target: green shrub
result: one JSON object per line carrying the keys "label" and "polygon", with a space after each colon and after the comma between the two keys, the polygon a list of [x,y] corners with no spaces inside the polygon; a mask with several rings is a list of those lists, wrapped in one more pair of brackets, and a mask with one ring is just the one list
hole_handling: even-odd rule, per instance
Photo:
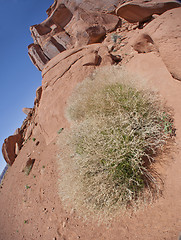
{"label": "green shrub", "polygon": [[[113,77],[106,72],[104,78],[100,78],[99,72],[89,79],[80,84],[70,100],[67,115],[73,126],[71,132],[63,138],[68,138],[66,145],[69,150],[69,156],[66,156],[65,147],[63,153],[60,158],[62,162],[60,167],[63,173],[66,167],[64,159],[69,158],[69,169],[71,177],[66,179],[67,183],[71,178],[71,184],[76,184],[74,196],[70,197],[84,205],[93,209],[108,209],[117,205],[127,205],[136,200],[140,197],[146,188],[151,188],[156,182],[150,171],[150,165],[153,161],[153,158],[162,147],[170,136],[172,129],[169,113],[167,114],[154,94],[145,90],[141,90],[129,80],[130,76],[119,70],[118,73],[122,73],[122,78],[119,74]],[[116,68],[112,70],[114,75]]]}

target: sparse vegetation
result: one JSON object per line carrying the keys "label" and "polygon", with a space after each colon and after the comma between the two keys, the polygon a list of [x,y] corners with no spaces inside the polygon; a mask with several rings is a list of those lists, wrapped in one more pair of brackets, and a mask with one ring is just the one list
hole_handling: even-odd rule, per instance
{"label": "sparse vegetation", "polygon": [[[86,80],[78,87],[70,101],[67,113],[69,120],[74,122],[71,133],[63,137],[68,139],[65,145],[69,150],[68,152],[69,156],[64,153],[60,158],[62,171],[67,170],[64,159],[69,159],[69,170],[74,177],[66,177],[66,182],[70,180],[74,184],[78,183],[75,188],[75,195],[70,197],[88,208],[97,209],[109,209],[115,206],[122,205],[126,206],[140,198],[146,189],[152,190],[157,183],[150,170],[150,166],[154,160],[154,157],[166,142],[172,133],[173,127],[170,115],[165,110],[161,105],[155,95],[145,90],[137,90],[140,88],[133,84],[129,76],[122,70],[117,71],[118,67],[111,70],[113,75],[106,73],[102,74],[98,73],[94,74],[92,78]],[[63,138],[60,139],[62,144]]]}
{"label": "sparse vegetation", "polygon": [[117,43],[118,39],[119,39],[121,43],[121,36],[119,36],[119,35],[115,33],[111,35],[112,41],[115,43]]}
{"label": "sparse vegetation", "polygon": [[57,133],[60,134],[64,129],[65,128],[60,128]]}
{"label": "sparse vegetation", "polygon": [[26,190],[27,189],[32,188],[28,185],[25,185]]}

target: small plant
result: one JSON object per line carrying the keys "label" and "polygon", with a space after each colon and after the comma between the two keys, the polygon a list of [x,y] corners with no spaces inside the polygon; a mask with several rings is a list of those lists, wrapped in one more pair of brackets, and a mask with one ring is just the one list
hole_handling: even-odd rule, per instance
{"label": "small plant", "polygon": [[31,188],[31,186],[27,185],[25,185],[26,190],[27,189]]}
{"label": "small plant", "polygon": [[116,43],[117,43],[117,40],[122,38],[120,37],[122,36],[118,36],[120,35],[114,33],[114,35],[113,33],[111,37],[113,42]]}
{"label": "small plant", "polygon": [[[64,176],[67,176],[67,168],[74,177],[73,181],[70,177],[71,187],[78,191],[71,197],[78,202],[79,206],[84,206],[99,210],[102,209],[111,209],[112,207],[122,205],[127,206],[143,196],[144,191],[149,189],[149,193],[158,187],[156,179],[150,170],[150,166],[154,162],[154,158],[160,151],[166,142],[173,130],[173,123],[171,116],[161,104],[156,96],[145,90],[138,90],[129,80],[129,78],[121,79],[121,74],[113,71],[111,75],[102,75],[98,73],[91,78],[81,83],[70,100],[67,115],[70,121],[74,122],[74,125],[63,148],[61,171],[63,172],[64,168],[63,164],[67,166]],[[61,193],[71,194],[69,190],[65,191],[69,180],[66,178],[66,187],[64,184]],[[66,155],[66,148],[68,148],[70,154]],[[75,156],[73,162],[70,156]],[[128,77],[122,72],[123,77]],[[71,186],[75,183],[75,188]],[[63,141],[61,137],[61,145]]]}
{"label": "small plant", "polygon": [[24,224],[27,224],[28,222],[28,220],[24,220]]}
{"label": "small plant", "polygon": [[45,166],[45,165],[43,165],[42,167],[44,170]]}
{"label": "small plant", "polygon": [[165,133],[168,134],[168,132],[171,136],[175,135],[175,130],[173,126],[173,119],[171,119],[171,117],[167,114],[164,112],[163,111],[163,115],[162,119]]}
{"label": "small plant", "polygon": [[33,140],[35,143],[36,139],[37,138],[32,138],[32,142]]}
{"label": "small plant", "polygon": [[60,134],[64,129],[65,128],[60,128],[58,132],[56,133]]}

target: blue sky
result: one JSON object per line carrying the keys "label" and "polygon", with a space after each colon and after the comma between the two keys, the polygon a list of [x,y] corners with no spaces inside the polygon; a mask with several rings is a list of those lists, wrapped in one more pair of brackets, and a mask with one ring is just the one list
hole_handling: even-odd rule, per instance
{"label": "blue sky", "polygon": [[[29,29],[30,26],[41,22],[47,18],[46,11],[54,1],[50,0],[0,0],[0,7],[1,11],[0,18],[0,147],[2,146],[4,139],[13,134],[17,128],[21,126],[26,116],[22,111],[22,107],[33,107],[36,90],[41,84],[41,72],[37,70],[30,60],[28,54],[28,50],[27,48],[29,44],[33,43]],[[1,173],[6,164],[2,156],[0,148],[0,172]]]}

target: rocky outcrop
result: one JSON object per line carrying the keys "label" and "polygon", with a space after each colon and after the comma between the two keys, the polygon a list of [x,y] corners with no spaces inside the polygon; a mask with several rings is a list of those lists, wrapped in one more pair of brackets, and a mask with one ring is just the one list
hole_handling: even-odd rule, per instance
{"label": "rocky outcrop", "polygon": [[114,12],[114,11],[118,5],[119,4],[121,4],[126,1],[122,0],[106,0],[102,1],[92,0],[87,1],[81,0],[70,0],[72,1],[66,0],[55,0],[51,7],[46,11],[48,15],[51,15],[54,10],[56,9],[59,4],[64,3],[73,13],[76,9],[80,8],[86,10],[84,11],[97,12],[110,13]]}
{"label": "rocky outcrop", "polygon": [[[45,21],[30,28],[34,42],[29,47],[29,55],[33,63],[38,69],[42,71],[42,86],[37,89],[33,108],[24,108],[23,111],[27,116],[22,125],[19,131],[5,140],[2,150],[5,158],[8,164],[12,165],[23,144],[36,132],[40,131],[43,135],[47,144],[48,144],[56,137],[59,130],[69,127],[69,123],[65,116],[65,110],[68,99],[77,84],[91,74],[93,70],[100,66],[115,64],[122,62],[126,63],[136,54],[133,49],[139,53],[143,53],[156,52],[157,56],[161,56],[168,69],[175,78],[181,80],[181,48],[177,40],[181,38],[181,24],[180,20],[181,12],[181,8],[172,9],[164,13],[151,22],[141,30],[132,31],[135,25],[124,21],[121,22],[118,16],[102,11],[104,10],[92,12],[87,6],[96,1],[79,1],[79,5],[76,1],[61,1],[57,0],[47,11],[48,17]],[[154,4],[149,2],[145,4],[143,9],[142,4],[138,4],[142,9],[141,13],[142,20],[137,19],[136,21],[141,21],[147,19],[151,12],[145,17],[143,13],[154,10],[158,15],[172,7],[178,7],[178,3],[174,2]],[[100,1],[91,8],[91,10],[104,5],[109,6],[107,1],[104,3]],[[132,2],[121,6],[134,6]],[[141,17],[136,12],[131,17]],[[120,14],[121,11],[119,7],[116,14]],[[130,44],[132,38],[134,42]],[[110,33],[115,30],[114,34]],[[119,1],[115,1],[117,5]],[[127,32],[131,31],[130,35]]]}
{"label": "rocky outcrop", "polygon": [[134,2],[135,1],[127,3],[121,5],[121,6],[116,9],[116,13],[117,15],[131,23],[142,22],[146,21],[150,19],[151,19],[152,15],[155,14],[161,15],[162,14],[168,10],[179,7],[181,6],[180,3],[171,1],[169,2],[156,2],[142,3]]}
{"label": "rocky outcrop", "polygon": [[41,71],[46,63],[49,61],[49,58],[44,54],[42,49],[41,48],[38,44],[30,44],[28,47],[28,54],[32,62],[38,69],[39,70]]}
{"label": "rocky outcrop", "polygon": [[[181,12],[181,8],[177,8],[168,11],[163,14],[159,17],[154,20],[145,27],[141,32],[141,34],[148,34],[151,38],[154,43],[157,47],[159,51],[161,57],[170,72],[174,78],[180,80],[181,82],[181,47],[180,43],[177,39],[181,39],[181,18],[180,20]],[[140,52],[140,46],[138,49],[138,42],[134,44],[134,49]],[[142,38],[141,35],[137,38]],[[149,42],[147,45],[148,46]]]}
{"label": "rocky outcrop", "polygon": [[48,18],[40,24],[34,25],[30,27],[31,34],[35,44],[31,44],[28,48],[30,58],[35,66],[41,71],[49,60],[53,58],[60,53],[71,48],[78,47],[90,44],[102,42],[107,32],[113,31],[119,25],[120,21],[118,17],[114,15],[101,13],[102,12],[91,12],[86,10],[82,8],[71,8],[71,11],[66,5],[71,6],[68,2],[63,3],[58,1],[54,1],[56,2],[47,10]]}
{"label": "rocky outcrop", "polygon": [[4,142],[2,148],[2,153],[5,160],[9,165],[12,165],[15,160],[15,159],[17,155],[17,151],[18,153],[20,149],[21,149],[23,140],[22,137],[22,133],[19,128],[18,131],[19,132],[14,135],[10,136],[4,140]]}
{"label": "rocky outcrop", "polygon": [[23,108],[22,110],[27,116],[32,110],[32,108]]}
{"label": "rocky outcrop", "polygon": [[37,88],[36,92],[36,96],[34,102],[34,106],[38,107],[39,105],[42,93],[42,86],[41,86]]}
{"label": "rocky outcrop", "polygon": [[78,47],[94,43],[97,43],[102,42],[107,33],[112,31],[116,29],[116,27],[118,27],[120,21],[119,21],[118,17],[110,14],[98,13],[99,12],[94,13],[85,11],[85,10],[80,9],[76,11],[75,11],[74,15],[72,19],[69,24],[65,27],[65,31],[69,34],[72,40],[72,44],[74,47]]}

